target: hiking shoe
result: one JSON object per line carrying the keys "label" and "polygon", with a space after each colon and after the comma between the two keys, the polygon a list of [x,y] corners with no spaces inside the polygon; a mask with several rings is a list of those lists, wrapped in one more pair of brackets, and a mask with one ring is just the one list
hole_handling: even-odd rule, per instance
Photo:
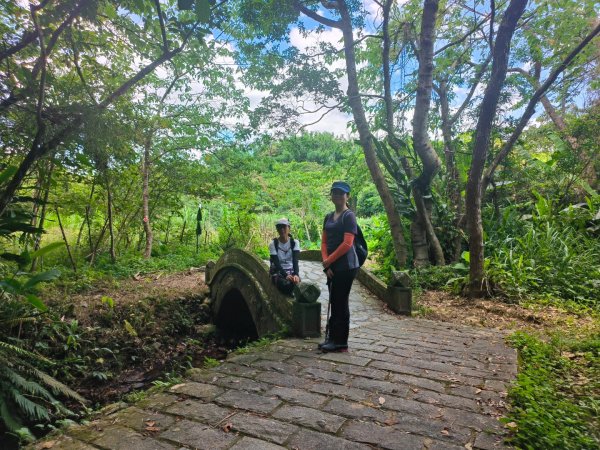
{"label": "hiking shoe", "polygon": [[326,343],[320,347],[321,350],[325,352],[347,352],[348,348],[347,344],[336,344],[332,342],[328,342]]}
{"label": "hiking shoe", "polygon": [[318,349],[322,349],[322,347],[330,343],[329,339],[327,337],[324,341],[319,343],[318,345]]}

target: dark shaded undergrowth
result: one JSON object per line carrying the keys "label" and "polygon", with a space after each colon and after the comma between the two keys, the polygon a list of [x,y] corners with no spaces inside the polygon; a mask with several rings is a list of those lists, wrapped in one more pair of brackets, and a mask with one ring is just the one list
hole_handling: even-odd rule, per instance
{"label": "dark shaded undergrowth", "polygon": [[[69,412],[51,415],[51,420],[26,423],[30,432],[19,435],[22,442],[45,434],[64,422],[83,418],[92,410],[121,398],[126,394],[148,388],[157,380],[173,377],[190,367],[202,365],[205,359],[222,359],[228,350],[219,342],[212,325],[206,287],[201,285],[195,294],[172,296],[162,294],[145,296],[128,301],[115,301],[112,297],[96,295],[84,300],[78,297],[76,306],[70,296],[49,301],[49,312],[36,321],[22,323],[18,332],[24,348],[44,356],[49,362],[46,367],[47,373],[77,392],[88,401],[85,406],[73,401],[64,401]],[[0,431],[1,448],[18,448],[19,437]]]}

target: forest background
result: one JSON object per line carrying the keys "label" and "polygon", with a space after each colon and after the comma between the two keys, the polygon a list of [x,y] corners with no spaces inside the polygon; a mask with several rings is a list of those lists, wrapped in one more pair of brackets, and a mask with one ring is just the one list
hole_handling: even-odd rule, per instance
{"label": "forest background", "polygon": [[[539,351],[529,358],[546,361],[542,376],[538,367],[513,394],[514,420],[520,425],[515,442],[537,442],[551,422],[558,430],[553,447],[569,432],[575,445],[591,445],[590,418],[599,416],[598,375],[600,288],[600,197],[598,180],[600,143],[598,3],[588,0],[481,2],[395,1],[146,1],[72,0],[32,3],[1,0],[2,20],[0,138],[2,144],[0,212],[1,260],[0,414],[3,429],[25,440],[32,437],[32,424],[47,424],[70,413],[53,395],[82,399],[66,385],[91,366],[98,382],[110,379],[110,371],[85,353],[77,324],[64,319],[70,297],[108,280],[197,267],[236,246],[266,257],[276,218],[287,216],[303,249],[319,248],[323,216],[332,208],[327,194],[332,181],[344,179],[352,186],[351,203],[372,251],[366,266],[386,281],[393,269],[409,271],[418,290],[440,289],[471,297],[491,296],[497,301],[556,307],[595,320],[575,341],[564,335],[549,344],[525,334],[515,338],[515,345]],[[531,420],[531,391],[536,376],[555,380],[532,410],[552,415]],[[593,393],[583,396],[565,386],[573,373],[584,374]],[[57,370],[49,361],[67,355],[77,362]],[[575,420],[579,426],[555,425],[561,416]],[[574,361],[563,359],[565,349],[583,355]],[[129,320],[116,322],[131,335]],[[102,298],[106,308],[113,308],[111,297]]]}

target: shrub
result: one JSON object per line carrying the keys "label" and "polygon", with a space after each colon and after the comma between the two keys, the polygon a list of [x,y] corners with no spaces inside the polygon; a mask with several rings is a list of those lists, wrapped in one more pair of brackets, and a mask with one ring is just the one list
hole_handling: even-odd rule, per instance
{"label": "shrub", "polygon": [[[599,378],[600,372],[600,336],[591,336],[583,341],[575,344],[555,337],[549,344],[522,332],[518,332],[509,337],[509,342],[519,350],[520,369],[515,385],[509,390],[509,398],[513,405],[508,416],[504,421],[512,423],[515,431],[509,442],[519,448],[578,449],[597,449],[600,444],[598,432],[598,411],[600,404],[598,397],[600,390]],[[590,351],[572,359],[564,356],[583,347]],[[580,383],[573,383],[576,376]]]}

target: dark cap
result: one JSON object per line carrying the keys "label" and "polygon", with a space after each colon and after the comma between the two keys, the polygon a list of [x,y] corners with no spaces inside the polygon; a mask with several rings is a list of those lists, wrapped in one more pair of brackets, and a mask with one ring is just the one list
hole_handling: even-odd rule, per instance
{"label": "dark cap", "polygon": [[338,189],[348,194],[351,190],[349,184],[343,181],[334,181],[332,185],[330,190]]}

